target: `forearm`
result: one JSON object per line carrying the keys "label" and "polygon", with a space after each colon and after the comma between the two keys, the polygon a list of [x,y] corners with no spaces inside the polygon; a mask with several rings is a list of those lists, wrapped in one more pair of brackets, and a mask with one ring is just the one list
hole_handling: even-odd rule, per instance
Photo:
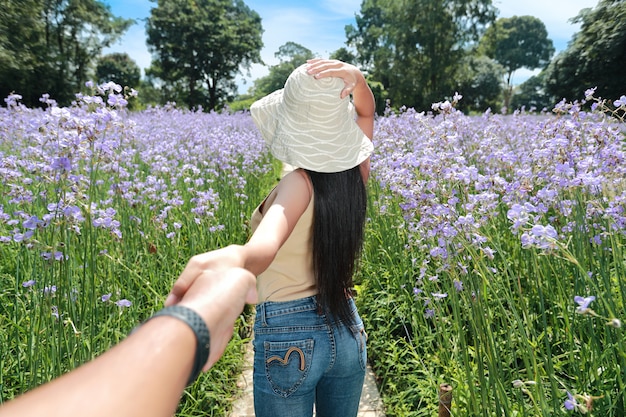
{"label": "forearm", "polygon": [[261,241],[253,237],[250,241],[243,246],[242,250],[245,254],[245,263],[244,268],[257,276],[267,269],[273,261],[280,246],[279,244],[266,241]]}
{"label": "forearm", "polygon": [[44,415],[48,417],[84,416],[95,417],[119,417],[143,415],[169,417],[174,414],[181,394],[190,375],[196,347],[196,340],[193,331],[183,322],[171,317],[157,317],[147,322],[125,340],[93,361],[58,379],[26,394],[0,408],[0,416],[40,417]]}
{"label": "forearm", "polygon": [[[357,118],[356,122],[364,133],[371,139],[373,138],[373,130],[375,114],[375,99],[370,88],[362,74],[357,79],[357,84],[353,92],[353,102],[357,114]],[[367,183],[370,175],[370,159],[368,158],[360,164],[360,170],[364,183]]]}
{"label": "forearm", "polygon": [[375,99],[373,94],[362,73],[359,73],[356,85],[352,93],[353,97],[353,101],[358,117],[369,118],[373,119],[375,112]]}

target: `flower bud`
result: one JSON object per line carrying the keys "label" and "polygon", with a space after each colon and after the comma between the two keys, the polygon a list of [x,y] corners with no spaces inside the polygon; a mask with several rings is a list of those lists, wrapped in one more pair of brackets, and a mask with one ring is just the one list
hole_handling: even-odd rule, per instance
{"label": "flower bud", "polygon": [[615,318],[612,319],[606,323],[609,326],[616,328],[621,328],[621,322],[619,319]]}

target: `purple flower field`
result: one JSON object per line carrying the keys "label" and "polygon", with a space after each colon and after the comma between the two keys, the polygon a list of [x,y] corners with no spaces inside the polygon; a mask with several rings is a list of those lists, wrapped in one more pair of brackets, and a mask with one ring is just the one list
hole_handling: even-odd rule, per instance
{"label": "purple flower field", "polygon": [[[248,235],[246,218],[275,180],[277,166],[271,160],[248,114],[222,114],[185,111],[172,106],[129,113],[125,108],[127,98],[114,83],[93,88],[93,95],[77,95],[76,104],[62,109],[48,97],[43,97],[44,109],[29,109],[20,104],[18,95],[9,96],[0,110],[0,282],[5,310],[0,317],[0,344],[15,354],[1,356],[0,401],[32,387],[82,363],[121,340],[135,326],[160,307],[171,285],[191,255],[233,242],[244,242]],[[240,352],[233,348],[221,371],[233,377],[206,376],[213,384],[234,390]],[[227,398],[193,389],[193,400],[207,409],[223,409]]]}
{"label": "purple flower field", "polygon": [[[76,106],[69,109],[56,107],[53,101],[44,98],[50,106],[45,110],[26,109],[11,96],[6,100],[9,107],[0,113],[0,149],[3,197],[0,213],[2,223],[9,226],[0,229],[0,242],[29,240],[36,231],[61,218],[72,224],[74,233],[79,233],[87,220],[95,227],[109,230],[115,237],[122,238],[119,215],[115,206],[121,201],[128,206],[147,208],[152,214],[153,226],[175,234],[178,228],[169,215],[170,211],[184,205],[196,223],[210,223],[215,229],[224,227],[215,216],[221,199],[216,188],[226,185],[234,189],[237,200],[246,201],[244,173],[262,175],[268,171],[262,142],[258,136],[249,117],[239,114],[228,116],[182,111],[173,107],[128,114],[123,108],[124,98],[106,84],[100,93],[108,96],[108,106],[100,95],[78,97]],[[146,225],[136,227],[141,231]]]}
{"label": "purple flower field", "polygon": [[[609,123],[603,114],[582,112],[580,106],[561,104],[556,108],[558,116],[518,114],[510,116],[487,114],[470,118],[454,111],[435,117],[410,110],[382,118],[377,125],[377,155],[373,162],[376,179],[398,197],[413,246],[418,246],[443,262],[455,256],[460,248],[454,242],[460,234],[489,257],[493,251],[480,235],[480,228],[506,209],[512,233],[519,237],[524,247],[533,246],[548,249],[557,241],[567,241],[576,225],[575,211],[583,212],[587,228],[594,231],[594,242],[600,244],[608,233],[626,234],[626,158],[623,127],[616,123]],[[582,193],[587,197],[584,206],[575,198]]]}
{"label": "purple flower field", "polygon": [[[454,385],[454,416],[563,415],[585,411],[615,417],[624,415],[626,384],[626,344],[621,327],[626,299],[624,244],[626,240],[626,157],[623,120],[626,98],[610,102],[594,99],[591,89],[585,103],[559,103],[552,113],[466,116],[454,109],[457,100],[434,104],[432,112],[390,111],[377,119],[372,167],[370,215],[357,297],[369,335],[368,356],[378,378],[388,416],[431,416],[437,406],[436,387],[443,382]],[[13,94],[0,111],[0,283],[5,311],[0,316],[0,343],[14,354],[1,356],[0,402],[80,364],[117,342],[160,305],[174,279],[192,254],[247,239],[249,213],[275,183],[281,166],[271,159],[248,113],[224,114],[182,110],[173,105],[136,112],[126,111],[127,98],[116,84],[106,84],[78,97],[72,107],[59,108],[51,98],[43,96],[44,109],[26,109]],[[226,368],[193,387],[184,412],[228,409],[229,394],[216,397],[197,387],[205,383],[233,392],[241,353],[233,350],[219,363]]]}
{"label": "purple flower field", "polygon": [[[626,169],[624,105],[619,99],[612,104],[592,97],[594,91],[589,89],[587,99],[593,110],[584,110],[584,103],[559,103],[552,112],[466,116],[454,109],[454,102],[436,103],[430,113],[418,113],[410,109],[389,113],[377,120],[376,154],[372,161],[374,202],[365,254],[360,300],[369,334],[370,359],[381,384],[387,415],[431,416],[437,408],[436,388],[441,382],[454,385],[456,406],[452,415],[472,416],[529,415],[565,415],[573,411],[594,410],[601,416],[620,416],[624,413],[626,378],[625,340],[620,330],[626,302],[626,270],[624,246],[626,239]],[[587,402],[582,406],[570,408],[573,397]]]}

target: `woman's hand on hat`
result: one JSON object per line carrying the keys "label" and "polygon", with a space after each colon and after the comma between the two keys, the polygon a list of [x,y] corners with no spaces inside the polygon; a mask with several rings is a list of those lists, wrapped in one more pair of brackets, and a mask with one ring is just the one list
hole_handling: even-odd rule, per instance
{"label": "woman's hand on hat", "polygon": [[307,60],[307,73],[318,79],[329,77],[341,78],[344,82],[345,87],[340,94],[340,98],[345,98],[353,92],[359,82],[364,79],[359,69],[353,65],[337,60],[315,59]]}

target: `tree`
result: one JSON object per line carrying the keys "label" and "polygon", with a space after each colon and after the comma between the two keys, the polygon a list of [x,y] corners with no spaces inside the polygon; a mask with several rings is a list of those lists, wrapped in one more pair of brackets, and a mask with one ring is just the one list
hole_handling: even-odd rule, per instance
{"label": "tree", "polygon": [[89,77],[97,58],[103,49],[111,45],[130,25],[133,21],[113,16],[108,5],[96,0],[70,0],[62,1],[16,0],[3,3],[3,11],[0,15],[0,85],[0,94],[5,95],[13,90],[23,95],[23,102],[28,105],[36,105],[40,96],[44,93],[48,93],[62,105],[67,104],[74,98],[74,94],[82,89]]}
{"label": "tree", "polygon": [[284,87],[285,82],[294,69],[305,63],[309,59],[313,58],[313,52],[307,48],[294,42],[288,42],[281,46],[278,51],[273,55],[280,60],[279,64],[269,67],[269,74],[254,81],[253,94],[254,98],[259,98]]}
{"label": "tree", "polygon": [[535,76],[532,76],[518,87],[516,93],[512,96],[511,103],[511,109],[520,109],[522,106],[531,111],[542,111],[545,109],[551,109],[556,103],[552,96],[548,94],[545,88],[545,76],[546,72],[544,71]]}
{"label": "tree", "polygon": [[460,72],[458,79],[458,86],[456,90],[462,94],[463,98],[457,106],[457,109],[464,111],[482,112],[490,108],[496,111],[502,92],[502,85],[501,80],[506,70],[496,61],[484,55],[468,55],[462,62],[464,70]]}
{"label": "tree", "polygon": [[336,59],[353,65],[357,63],[357,59],[354,53],[353,53],[346,48],[342,47],[330,54],[329,59]]}
{"label": "tree", "polygon": [[245,5],[242,0],[150,0],[157,3],[147,21],[147,43],[157,65],[153,65],[153,73],[166,83],[182,83],[184,102],[190,107],[201,105],[213,110],[236,91],[235,77],[241,67],[248,69],[252,63],[261,63],[260,51],[262,44],[261,35],[263,31],[260,16]]}
{"label": "tree", "polygon": [[43,19],[40,18],[42,8],[38,0],[22,0],[18,1],[3,2],[0,18],[0,93],[3,98],[12,92],[16,92],[22,95],[24,104],[31,105],[38,97],[31,101],[32,96],[40,96],[42,91],[47,91],[45,80],[34,76],[34,74],[45,74],[48,64],[45,59],[40,59],[45,56],[45,29]]}
{"label": "tree", "polygon": [[[495,9],[490,0],[364,0],[356,17],[356,26],[350,25],[346,26],[347,45],[355,47],[359,62],[370,75],[369,79],[382,85],[384,95],[390,99],[393,106],[406,106],[418,109],[431,109],[431,104],[453,94],[462,60],[469,45],[478,41],[486,25],[495,19]],[[377,96],[377,111],[381,111],[380,106],[385,106],[385,100]]]}
{"label": "tree", "polygon": [[112,81],[124,87],[129,87],[134,88],[138,86],[141,78],[141,70],[134,60],[133,61],[127,53],[112,53],[99,58],[96,68],[96,76],[98,83],[104,83]]}
{"label": "tree", "polygon": [[514,16],[510,18],[500,18],[491,26],[487,29],[480,42],[480,50],[501,64],[507,70],[506,79],[506,88],[504,96],[504,107],[508,110],[512,93],[511,77],[515,71],[524,67],[529,69],[542,68],[548,64],[555,50],[552,42],[547,36],[547,31],[543,22],[534,16]]}
{"label": "tree", "polygon": [[601,0],[594,9],[583,9],[573,21],[582,25],[580,31],[574,35],[566,50],[558,55],[551,63],[546,72],[546,89],[553,95],[559,99],[563,98],[572,101],[582,98],[586,89],[596,87],[596,96],[608,99],[618,98],[626,92],[626,18],[626,0]]}

